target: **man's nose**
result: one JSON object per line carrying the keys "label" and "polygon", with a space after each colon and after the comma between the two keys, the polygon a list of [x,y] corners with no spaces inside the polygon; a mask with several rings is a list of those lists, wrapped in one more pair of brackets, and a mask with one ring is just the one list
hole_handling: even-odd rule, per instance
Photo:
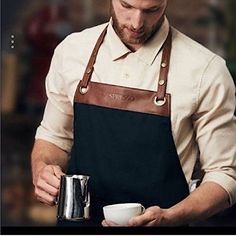
{"label": "man's nose", "polygon": [[143,28],[144,24],[144,17],[142,12],[138,10],[137,11],[136,10],[132,16],[131,15],[132,23],[132,28],[135,30],[139,30]]}

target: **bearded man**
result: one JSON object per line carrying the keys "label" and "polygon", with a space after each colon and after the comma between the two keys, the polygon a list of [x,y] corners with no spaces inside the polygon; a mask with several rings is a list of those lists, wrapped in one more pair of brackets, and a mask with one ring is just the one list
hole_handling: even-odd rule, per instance
{"label": "bearded man", "polygon": [[[58,195],[61,175],[90,175],[90,193],[91,197],[90,220],[86,223],[77,221],[72,224],[79,226],[87,225],[100,226],[118,226],[115,222],[104,220],[103,207],[111,204],[137,202],[143,205],[146,210],[142,215],[131,218],[126,226],[182,226],[207,218],[233,205],[236,201],[236,148],[234,142],[236,138],[236,125],[234,113],[235,105],[235,91],[233,82],[224,60],[170,26],[165,15],[168,0],[111,0],[110,7],[111,18],[109,22],[80,32],[71,34],[56,48],[46,80],[48,100],[43,119],[37,130],[35,143],[32,153],[32,171],[36,197],[43,203],[53,205]],[[190,192],[189,187],[195,164],[198,159],[205,174],[199,187]],[[57,225],[71,225],[69,221],[59,220]]]}

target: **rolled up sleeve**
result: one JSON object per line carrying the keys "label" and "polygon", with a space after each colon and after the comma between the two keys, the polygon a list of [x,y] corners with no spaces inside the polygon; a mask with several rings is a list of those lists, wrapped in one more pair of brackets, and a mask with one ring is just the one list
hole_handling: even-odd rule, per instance
{"label": "rolled up sleeve", "polygon": [[205,173],[203,180],[203,183],[209,181],[217,183],[227,191],[231,205],[236,204],[236,147],[235,143],[236,139],[236,119],[234,115],[235,109],[235,86],[231,76],[225,64],[224,60],[217,56],[215,56],[210,62],[203,75],[199,87],[198,105],[197,106],[196,112],[193,117],[193,123],[196,134],[196,138],[199,148],[201,166]]}
{"label": "rolled up sleeve", "polygon": [[70,152],[73,140],[73,107],[69,99],[67,89],[62,75],[63,69],[63,46],[61,43],[55,50],[51,63],[49,71],[46,78],[46,89],[48,100],[45,109],[43,119],[40,125],[37,130],[36,134],[35,139],[42,139],[50,142],[56,145],[67,152]]}

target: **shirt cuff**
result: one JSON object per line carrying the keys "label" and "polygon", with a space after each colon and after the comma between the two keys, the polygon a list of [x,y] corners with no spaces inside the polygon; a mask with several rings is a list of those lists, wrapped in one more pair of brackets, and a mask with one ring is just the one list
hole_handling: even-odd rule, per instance
{"label": "shirt cuff", "polygon": [[236,202],[236,180],[231,177],[228,175],[224,173],[220,172],[209,172],[204,175],[204,177],[202,183],[207,182],[214,182],[218,184],[223,188],[224,188],[227,193],[228,193],[229,197],[229,202],[231,206],[235,204]]}
{"label": "shirt cuff", "polygon": [[72,152],[71,151],[72,145],[72,141],[69,139],[58,137],[58,138],[54,136],[47,134],[41,132],[40,128],[40,126],[37,130],[35,137],[36,140],[39,139],[47,141],[54,144],[60,148],[61,149],[68,153]]}

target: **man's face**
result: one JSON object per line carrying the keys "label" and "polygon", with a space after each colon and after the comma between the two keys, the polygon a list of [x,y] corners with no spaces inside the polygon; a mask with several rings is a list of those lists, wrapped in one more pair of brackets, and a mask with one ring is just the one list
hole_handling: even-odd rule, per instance
{"label": "man's face", "polygon": [[113,26],[116,32],[123,42],[128,46],[135,50],[139,48],[159,29],[162,22],[163,22],[165,11],[167,4],[167,0],[111,0],[111,16],[113,20]]}

